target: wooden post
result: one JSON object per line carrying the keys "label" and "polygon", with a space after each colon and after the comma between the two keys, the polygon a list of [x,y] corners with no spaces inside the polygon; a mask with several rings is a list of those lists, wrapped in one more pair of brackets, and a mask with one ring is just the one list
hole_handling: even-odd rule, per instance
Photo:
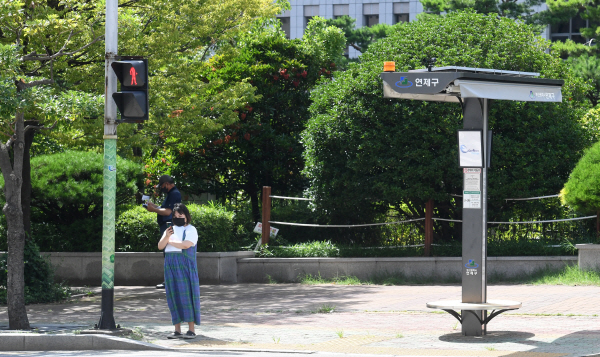
{"label": "wooden post", "polygon": [[263,186],[262,197],[262,233],[261,244],[268,244],[270,236],[270,225],[269,220],[270,222],[271,206],[271,186]]}
{"label": "wooden post", "polygon": [[433,213],[434,201],[431,199],[426,202],[425,223],[425,239],[424,256],[430,256],[431,252],[431,245],[433,241]]}

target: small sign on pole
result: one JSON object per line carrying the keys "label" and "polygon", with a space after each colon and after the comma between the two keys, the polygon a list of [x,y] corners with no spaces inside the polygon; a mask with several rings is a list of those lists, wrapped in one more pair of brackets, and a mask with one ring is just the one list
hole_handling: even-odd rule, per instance
{"label": "small sign on pole", "polygon": [[[260,234],[262,233],[262,223],[260,222],[258,222],[255,227],[253,231],[254,232]],[[270,227],[270,237],[276,238],[275,237],[277,236],[279,229],[272,227]]]}
{"label": "small sign on pole", "polygon": [[463,204],[463,208],[470,209],[481,209],[481,173],[482,169],[478,168],[463,168],[464,176]]}
{"label": "small sign on pole", "polygon": [[483,167],[483,155],[482,132],[481,130],[458,130],[459,156],[459,167]]}

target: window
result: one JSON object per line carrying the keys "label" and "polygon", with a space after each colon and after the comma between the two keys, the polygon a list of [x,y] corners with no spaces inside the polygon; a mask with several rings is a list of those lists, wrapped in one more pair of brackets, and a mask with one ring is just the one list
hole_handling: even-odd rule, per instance
{"label": "window", "polygon": [[333,5],[333,18],[336,19],[342,16],[349,16],[349,5],[347,4],[342,4],[338,5]]}
{"label": "window", "polygon": [[364,26],[368,26],[369,27],[375,25],[379,23],[379,5],[380,4],[377,3],[373,4],[363,4]]}
{"label": "window", "polygon": [[588,21],[584,19],[583,20],[579,14],[565,22],[551,25],[551,29],[550,29],[552,41],[565,41],[566,39],[570,39],[577,43],[585,43],[586,39],[582,37],[580,32],[582,28],[588,27]]}
{"label": "window", "polygon": [[394,24],[402,22],[409,22],[409,3],[407,2],[400,2],[398,3],[394,3],[393,6],[393,15],[394,13],[393,22]]}
{"label": "window", "polygon": [[286,38],[290,38],[291,29],[290,22],[290,10],[287,10],[282,13],[278,15],[277,16],[281,24],[281,27],[285,34],[286,34]]}
{"label": "window", "polygon": [[319,5],[305,5],[304,8],[304,27],[305,29],[307,25],[314,16],[319,16]]}
{"label": "window", "polygon": [[286,38],[290,38],[291,27],[290,26],[290,17],[278,17],[278,18],[281,23],[281,27],[284,32],[285,32],[286,36]]}

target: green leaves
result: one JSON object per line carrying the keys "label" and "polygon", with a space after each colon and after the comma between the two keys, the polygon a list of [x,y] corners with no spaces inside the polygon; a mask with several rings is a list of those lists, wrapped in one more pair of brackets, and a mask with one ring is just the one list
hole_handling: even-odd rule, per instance
{"label": "green leaves", "polygon": [[568,205],[575,210],[585,214],[597,214],[600,209],[600,142],[596,142],[585,154],[579,161],[573,170],[567,182],[561,192],[561,202]]}
{"label": "green leaves", "polygon": [[[531,26],[494,15],[487,16],[468,12],[453,12],[444,17],[436,16],[425,17],[415,22],[395,26],[392,34],[376,42],[345,72],[337,73],[333,81],[323,84],[312,92],[311,117],[301,138],[305,146],[306,173],[310,179],[312,194],[318,205],[337,223],[366,223],[377,219],[378,215],[392,208],[398,211],[401,217],[423,217],[425,201],[435,199],[437,215],[445,218],[460,217],[460,204],[450,195],[460,195],[462,190],[462,176],[457,164],[456,130],[462,127],[462,111],[458,104],[383,99],[380,75],[384,61],[395,61],[397,70],[404,71],[422,67],[421,59],[435,56],[439,67],[449,65],[535,72],[541,72],[541,77],[565,79],[563,91],[564,102],[555,104],[510,102],[492,102],[490,112],[490,128],[494,133],[491,169],[489,175],[490,218],[511,215],[511,207],[505,204],[504,198],[546,195],[559,192],[575,161],[590,142],[586,130],[579,125],[579,118],[587,111],[584,95],[585,85],[571,74],[560,59],[546,53],[549,43],[540,39]],[[448,237],[459,234],[447,226],[437,233]]]}

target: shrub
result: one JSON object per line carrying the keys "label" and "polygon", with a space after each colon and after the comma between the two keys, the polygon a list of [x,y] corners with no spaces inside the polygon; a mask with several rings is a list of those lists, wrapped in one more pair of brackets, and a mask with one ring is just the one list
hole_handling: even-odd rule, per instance
{"label": "shrub", "polygon": [[[28,239],[25,245],[24,257],[25,261],[25,304],[54,302],[66,299],[70,296],[71,292],[69,288],[54,282],[53,278],[54,274],[53,269],[49,261],[40,255],[39,248],[32,239]],[[7,304],[7,254],[3,254],[0,258],[0,304]]]}
{"label": "shrub", "polygon": [[598,142],[587,151],[574,168],[569,179],[561,192],[561,199],[563,204],[567,204],[575,210],[585,214],[597,214],[600,210],[600,175],[598,175],[600,168],[600,142]]}
{"label": "shrub", "polygon": [[148,211],[141,206],[134,206],[123,211],[117,218],[115,226],[115,246],[117,251],[152,252],[158,250],[157,245],[159,238],[159,229],[156,218],[156,214]]}
{"label": "shrub", "polygon": [[[32,158],[31,163],[32,176],[31,209],[32,234],[41,251],[52,252],[57,251],[70,252],[77,251],[82,252],[101,251],[102,237],[103,169],[103,154],[94,152],[67,151],[63,153],[43,155]],[[117,157],[116,202],[120,204],[132,202],[135,194],[142,183],[142,165]],[[0,221],[0,241],[6,242],[6,224],[4,217]],[[4,183],[0,175],[0,186]],[[1,201],[5,201],[2,193]]]}
{"label": "shrub", "polygon": [[[235,222],[235,213],[222,205],[213,202],[203,205],[191,204],[187,205],[192,218],[192,223],[198,231],[199,238],[197,248],[198,252],[209,252],[238,250],[240,246],[236,234],[241,229]],[[116,249],[120,251],[127,251],[150,252],[158,251],[157,245],[159,238],[159,231],[155,213],[150,213],[140,206],[135,206],[123,212],[118,218],[116,224]]]}

